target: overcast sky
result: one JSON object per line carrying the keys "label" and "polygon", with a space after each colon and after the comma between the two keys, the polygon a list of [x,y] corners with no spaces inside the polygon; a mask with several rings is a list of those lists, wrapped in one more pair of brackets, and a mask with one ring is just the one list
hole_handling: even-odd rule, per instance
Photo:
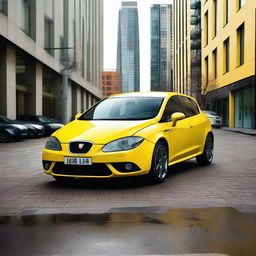
{"label": "overcast sky", "polygon": [[[172,0],[137,0],[138,5],[139,19],[139,25],[140,47],[140,85],[141,91],[150,91],[150,6],[153,4],[172,4]],[[117,39],[118,17],[118,12],[121,7],[121,0],[104,0],[104,70],[116,70]]]}

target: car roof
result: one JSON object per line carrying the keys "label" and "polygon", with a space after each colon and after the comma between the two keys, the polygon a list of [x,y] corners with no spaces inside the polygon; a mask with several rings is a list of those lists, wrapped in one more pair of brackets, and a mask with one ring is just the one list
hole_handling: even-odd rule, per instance
{"label": "car roof", "polygon": [[133,97],[159,97],[166,98],[167,96],[180,95],[186,96],[190,97],[190,96],[174,92],[160,92],[155,91],[151,92],[134,92],[118,94],[112,95],[108,97],[110,98]]}

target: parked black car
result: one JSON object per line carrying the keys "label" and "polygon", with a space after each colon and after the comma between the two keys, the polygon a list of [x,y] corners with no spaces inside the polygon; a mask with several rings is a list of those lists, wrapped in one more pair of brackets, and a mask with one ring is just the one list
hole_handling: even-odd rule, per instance
{"label": "parked black car", "polygon": [[13,141],[17,141],[21,139],[21,135],[19,129],[18,129],[11,125],[7,124],[0,124],[0,143],[4,143]]}
{"label": "parked black car", "polygon": [[40,137],[45,136],[46,132],[46,131],[43,125],[31,122],[28,122],[17,120],[14,121],[20,124],[24,125],[28,128],[29,132],[29,137],[33,137],[32,138],[36,137]]}
{"label": "parked black car", "polygon": [[22,138],[30,136],[29,135],[29,129],[24,125],[14,121],[15,120],[12,120],[4,116],[0,115],[0,124],[8,125],[19,130],[20,134],[20,135]]}
{"label": "parked black car", "polygon": [[43,116],[23,115],[25,116],[19,116],[18,118],[19,120],[28,122],[29,121],[30,123],[39,124],[43,126],[44,126],[45,130],[45,135],[48,136],[52,134],[54,132],[60,128],[64,126],[64,125],[50,118]]}

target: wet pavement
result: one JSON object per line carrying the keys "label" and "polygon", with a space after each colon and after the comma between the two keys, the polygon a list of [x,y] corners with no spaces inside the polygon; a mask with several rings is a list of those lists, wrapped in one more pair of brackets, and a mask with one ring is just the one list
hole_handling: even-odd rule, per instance
{"label": "wet pavement", "polygon": [[216,254],[238,256],[256,256],[256,214],[240,212],[233,208],[180,209],[158,209],[161,213],[150,213],[150,209],[139,208],[131,212],[125,212],[121,209],[111,212],[99,214],[53,214],[39,215],[5,216],[0,217],[0,255],[115,255],[165,255]]}
{"label": "wet pavement", "polygon": [[204,255],[217,256],[229,255],[256,256],[256,159],[255,155],[256,137],[242,134],[219,130],[215,130],[215,157],[212,165],[204,167],[197,165],[194,159],[170,167],[168,177],[165,183],[154,186],[145,182],[144,177],[121,179],[96,180],[90,179],[78,179],[68,184],[60,184],[54,181],[51,176],[44,175],[41,164],[41,151],[46,139],[28,140],[18,143],[0,144],[0,256],[11,255],[75,255],[179,255],[200,256]]}

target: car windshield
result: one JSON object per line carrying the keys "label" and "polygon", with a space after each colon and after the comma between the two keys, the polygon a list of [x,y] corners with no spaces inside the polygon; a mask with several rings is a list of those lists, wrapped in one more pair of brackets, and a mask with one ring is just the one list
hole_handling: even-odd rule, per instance
{"label": "car windshield", "polygon": [[77,119],[82,120],[142,120],[154,118],[158,113],[163,102],[164,98],[160,97],[115,97],[113,98],[108,98],[102,101],[98,104],[94,106],[86,112],[80,117]]}

